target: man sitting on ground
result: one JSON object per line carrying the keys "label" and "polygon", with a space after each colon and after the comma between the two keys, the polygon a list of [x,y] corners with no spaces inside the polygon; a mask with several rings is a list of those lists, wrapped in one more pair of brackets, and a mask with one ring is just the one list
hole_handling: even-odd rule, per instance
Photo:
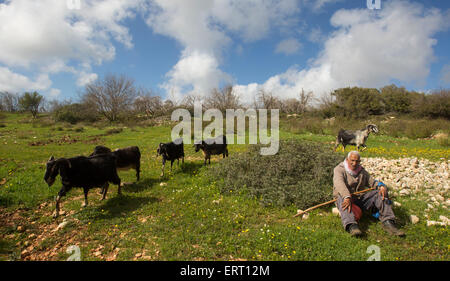
{"label": "man sitting on ground", "polygon": [[[395,216],[389,201],[387,187],[381,182],[373,179],[365,169],[360,164],[360,154],[356,151],[351,151],[343,162],[334,168],[333,186],[334,184],[333,196],[337,199],[336,204],[341,216],[341,220],[345,230],[353,236],[358,236],[362,234],[358,226],[352,207],[355,203],[360,209],[374,213],[378,213],[383,229],[392,235],[401,236],[405,236],[404,232],[398,229],[394,224]],[[358,195],[351,195],[352,193],[366,189],[373,187],[377,189]]]}

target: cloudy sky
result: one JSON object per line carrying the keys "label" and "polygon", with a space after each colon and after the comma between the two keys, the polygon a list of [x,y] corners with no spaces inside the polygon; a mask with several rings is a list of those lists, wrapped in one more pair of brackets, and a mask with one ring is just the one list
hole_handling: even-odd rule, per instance
{"label": "cloudy sky", "polygon": [[125,74],[134,79],[137,85],[151,89],[165,98],[180,99],[187,94],[205,95],[213,88],[232,83],[243,102],[251,102],[258,91],[263,89],[283,98],[296,97],[301,89],[311,90],[319,97],[337,88],[350,86],[379,87],[392,83],[411,89],[423,91],[450,86],[450,0],[380,0],[382,9],[368,9],[367,0],[8,0],[0,0],[0,91],[20,92],[36,90],[49,99],[77,99],[87,83],[100,79],[109,73]]}

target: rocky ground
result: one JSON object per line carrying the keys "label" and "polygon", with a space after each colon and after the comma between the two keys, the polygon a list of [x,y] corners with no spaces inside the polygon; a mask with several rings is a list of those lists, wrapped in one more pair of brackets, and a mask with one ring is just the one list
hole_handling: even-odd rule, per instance
{"label": "rocky ground", "polygon": [[[434,162],[425,159],[409,158],[392,159],[376,158],[362,158],[361,165],[372,175],[377,179],[383,182],[388,186],[391,195],[398,197],[409,197],[419,200],[423,200],[427,203],[427,207],[422,215],[426,218],[431,217],[429,213],[441,207],[447,210],[450,206],[449,192],[450,186],[449,176],[450,172],[450,160],[441,159],[441,161]],[[444,216],[440,216],[438,221],[427,220],[427,225],[450,225],[449,219]],[[411,215],[411,223],[418,223],[418,214],[416,215]]]}

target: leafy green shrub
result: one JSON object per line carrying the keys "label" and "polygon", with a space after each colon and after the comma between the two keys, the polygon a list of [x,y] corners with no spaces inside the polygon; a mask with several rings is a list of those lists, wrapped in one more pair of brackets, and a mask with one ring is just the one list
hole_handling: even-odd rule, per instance
{"label": "leafy green shrub", "polygon": [[69,104],[61,107],[57,109],[54,113],[54,117],[56,121],[60,121],[67,122],[73,124],[84,121],[87,122],[94,122],[98,120],[99,116],[95,109],[91,105],[74,103],[75,104]]}
{"label": "leafy green shrub", "polygon": [[342,160],[342,156],[333,152],[328,148],[311,142],[300,142],[292,140],[280,141],[280,151],[274,156],[263,156],[259,154],[261,145],[252,146],[249,151],[222,160],[212,168],[212,177],[218,180],[221,192],[243,193],[260,199],[263,204],[285,206],[293,204],[299,208],[304,209],[331,199],[332,195],[332,187],[333,169]]}

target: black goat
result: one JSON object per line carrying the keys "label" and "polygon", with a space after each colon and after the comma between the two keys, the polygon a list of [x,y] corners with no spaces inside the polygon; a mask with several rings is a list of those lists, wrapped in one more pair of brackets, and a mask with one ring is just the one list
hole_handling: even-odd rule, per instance
{"label": "black goat", "polygon": [[356,145],[358,151],[360,146],[367,148],[365,144],[370,133],[371,132],[377,133],[379,131],[378,130],[377,126],[373,124],[368,124],[365,129],[357,130],[347,130],[341,129],[338,134],[335,145],[334,150],[335,152],[340,143],[342,145],[345,152],[345,149],[346,145]]}
{"label": "black goat", "polygon": [[139,149],[137,146],[133,146],[121,149],[117,149],[113,151],[107,147],[99,145],[95,147],[94,152],[90,156],[98,155],[108,153],[112,153],[116,158],[116,165],[118,170],[122,170],[135,169],[136,171],[136,176],[138,182],[140,178],[140,162],[141,154]]}
{"label": "black goat", "polygon": [[165,163],[169,160],[171,161],[171,172],[172,170],[173,163],[176,159],[179,166],[179,161],[180,157],[182,160],[182,164],[184,164],[184,156],[185,158],[183,140],[184,139],[180,138],[173,141],[174,142],[164,143],[160,143],[157,149],[157,155],[161,155],[162,157],[162,170],[161,177],[164,176]]}
{"label": "black goat", "polygon": [[116,157],[111,154],[102,154],[90,157],[80,156],[66,159],[66,158],[55,159],[52,155],[46,165],[46,172],[44,176],[44,180],[51,187],[59,173],[61,177],[62,186],[56,198],[56,205],[55,214],[52,216],[55,218],[59,216],[59,205],[61,197],[65,195],[72,187],[82,187],[84,190],[84,198],[85,200],[82,206],[84,207],[88,205],[88,192],[91,188],[98,187],[103,187],[102,200],[104,200],[109,186],[109,182],[118,185],[118,193],[120,196],[121,192],[120,185],[121,181],[117,174],[116,165]]}
{"label": "black goat", "polygon": [[201,149],[204,155],[204,164],[205,166],[208,159],[210,165],[210,161],[211,155],[218,155],[222,154],[223,158],[228,157],[228,153],[226,136],[222,135],[212,139],[203,140],[201,141],[203,142],[194,144],[195,150],[195,152],[197,152]]}

